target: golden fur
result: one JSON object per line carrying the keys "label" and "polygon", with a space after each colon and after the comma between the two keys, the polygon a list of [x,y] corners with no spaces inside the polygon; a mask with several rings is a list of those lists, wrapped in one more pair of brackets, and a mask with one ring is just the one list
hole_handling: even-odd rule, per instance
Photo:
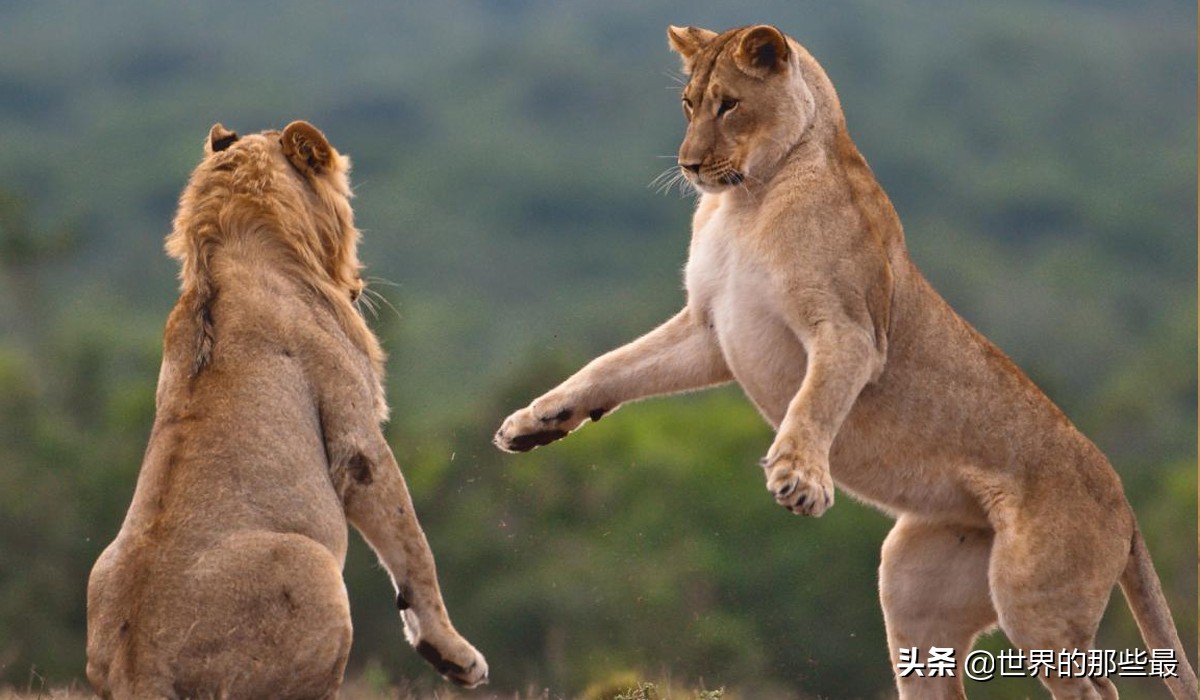
{"label": "golden fur", "polygon": [[204,157],[184,191],[166,250],[181,263],[181,296],[167,323],[152,434],[125,523],[93,567],[88,588],[87,676],[101,697],[317,698],[337,696],[352,638],[350,611],[342,576],[349,520],[374,548],[393,579],[407,637],[422,655],[452,680],[471,687],[487,680],[487,662],[452,628],[441,598],[431,552],[415,516],[407,488],[379,426],[387,411],[381,383],[383,356],[378,343],[353,304],[362,290],[348,179],[349,164],[312,125],[296,121],[284,129],[242,137],[216,124],[206,142]]}
{"label": "golden fur", "polygon": [[[778,503],[795,513],[819,516],[834,503],[834,485],[898,518],[883,547],[880,588],[893,664],[902,648],[950,647],[960,664],[980,633],[999,624],[1016,648],[1089,650],[1114,584],[1120,582],[1149,647],[1175,649],[1180,677],[1166,681],[1177,698],[1196,698],[1196,683],[1120,482],[1107,460],[1003,354],[949,308],[909,260],[898,215],[850,138],[834,88],[807,50],[772,27],[756,26],[722,32],[672,27],[667,35],[690,77],[682,96],[688,127],[677,157],[681,172],[700,193],[686,271],[687,304],[674,318],[632,343],[599,357],[557,387],[506,419],[494,439],[503,450],[523,451],[551,441],[631,400],[736,381],[778,432],[763,462],[768,488]],[[962,698],[961,672],[954,677],[897,678],[901,698]],[[1116,690],[1106,678],[1043,678],[1055,698],[1116,698]]]}

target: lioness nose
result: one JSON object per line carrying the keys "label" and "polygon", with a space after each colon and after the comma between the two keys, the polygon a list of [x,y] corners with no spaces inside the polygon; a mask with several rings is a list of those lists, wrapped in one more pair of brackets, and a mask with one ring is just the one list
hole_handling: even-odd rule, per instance
{"label": "lioness nose", "polygon": [[693,173],[694,174],[699,174],[701,167],[701,162],[679,162],[680,167]]}

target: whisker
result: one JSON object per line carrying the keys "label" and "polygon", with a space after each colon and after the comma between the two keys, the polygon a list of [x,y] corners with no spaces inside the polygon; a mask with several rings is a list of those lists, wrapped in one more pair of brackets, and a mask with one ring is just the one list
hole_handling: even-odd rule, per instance
{"label": "whisker", "polygon": [[676,184],[678,178],[682,177],[682,172],[676,167],[672,167],[665,170],[651,181],[647,186],[656,190],[659,194],[663,194]]}
{"label": "whisker", "polygon": [[658,189],[659,194],[666,194],[676,187],[678,188],[680,195],[685,195],[690,185],[690,181],[686,177],[682,170],[674,169],[669,178],[663,181]]}
{"label": "whisker", "polygon": [[361,310],[369,312],[374,319],[378,320],[381,303],[389,308],[400,319],[400,313],[390,301],[380,292],[371,287],[377,285],[384,285],[392,287],[400,287],[401,285],[381,277],[371,276],[366,276],[361,279],[366,283],[354,304]]}
{"label": "whisker", "polygon": [[370,313],[373,318],[377,320],[378,316],[377,310],[375,306],[365,293],[359,295],[358,299],[354,302],[360,313],[362,315],[364,310]]}
{"label": "whisker", "polygon": [[699,192],[688,178],[684,174],[682,170],[679,170],[678,177],[673,180],[672,184],[676,185],[680,197],[695,197],[699,196]]}
{"label": "whisker", "polygon": [[672,71],[663,71],[662,74],[669,79],[673,81],[676,84],[667,88],[669,89],[677,89],[684,86],[688,83],[687,77]]}
{"label": "whisker", "polygon": [[387,297],[381,293],[368,287],[363,290],[364,293],[360,296],[360,300],[370,295],[373,307],[377,308],[380,302],[393,312],[398,320],[403,318],[397,308],[393,305]]}
{"label": "whisker", "polygon": [[369,276],[369,277],[364,278],[367,283],[372,285],[379,284],[395,287],[400,287],[400,284],[380,277]]}
{"label": "whisker", "polygon": [[658,184],[662,180],[671,176],[679,170],[673,166],[664,170],[649,183],[649,187]]}

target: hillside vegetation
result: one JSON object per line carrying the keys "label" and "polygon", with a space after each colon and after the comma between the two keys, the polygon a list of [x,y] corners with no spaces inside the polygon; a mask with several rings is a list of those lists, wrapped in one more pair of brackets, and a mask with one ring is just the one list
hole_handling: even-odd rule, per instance
{"label": "hillside vegetation", "polygon": [[[390,438],[433,546],[454,624],[489,657],[495,694],[542,688],[569,697],[616,677],[672,678],[684,687],[731,687],[752,698],[885,698],[892,684],[874,577],[889,519],[844,497],[820,521],[791,517],[772,503],[756,462],[770,444],[770,431],[734,388],[631,406],[562,443],[522,456],[501,455],[488,442],[499,421],[594,355],[649,329],[679,308],[692,200],[647,187],[672,161],[684,128],[678,104],[678,59],[665,47],[668,22],[712,28],[770,21],[808,46],[838,86],[851,132],[900,212],[914,259],[955,308],[1013,357],[1109,456],[1123,478],[1189,650],[1197,638],[1196,5],[1190,2],[916,0],[908,3],[777,1],[619,3],[536,0],[423,3],[45,2],[0,2],[0,682],[24,688],[33,669],[52,688],[82,679],[86,573],[121,524],[151,425],[161,329],[176,294],[175,269],[162,251],[175,203],[213,122],[247,133],[307,118],[353,159],[357,217],[372,285],[390,301],[372,321],[389,353]],[[384,687],[434,675],[405,645],[387,579],[356,539],[346,569],[356,626],[351,672]],[[1102,630],[1099,646],[1116,649],[1144,646],[1118,593]],[[970,687],[972,698],[1039,697],[1036,681],[1009,679]],[[1122,699],[1166,697],[1156,681],[1121,682]]]}

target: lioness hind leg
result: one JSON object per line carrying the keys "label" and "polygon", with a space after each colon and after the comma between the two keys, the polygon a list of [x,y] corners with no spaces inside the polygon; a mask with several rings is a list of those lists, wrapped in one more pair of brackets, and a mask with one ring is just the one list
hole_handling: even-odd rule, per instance
{"label": "lioness hind leg", "polygon": [[[962,681],[962,664],[978,635],[996,624],[996,614],[989,596],[987,573],[993,533],[979,529],[926,522],[911,516],[901,516],[883,544],[880,572],[880,592],[892,662],[901,700],[942,699],[955,700],[965,698]],[[949,673],[931,663],[930,649],[953,649],[953,663]],[[918,655],[907,663],[900,663],[902,650],[906,656]]]}
{"label": "lioness hind leg", "polygon": [[1114,586],[1128,556],[1129,536],[1120,525],[1119,514],[1109,513],[1111,524],[1101,525],[1103,518],[1072,520],[1054,516],[1041,519],[1027,518],[997,532],[990,569],[990,581],[1001,627],[1015,648],[1025,651],[1034,650],[1056,654],[1054,668],[1040,670],[1039,678],[1057,700],[1117,700],[1116,688],[1105,678],[1084,678],[1083,669],[1069,670],[1060,676],[1057,661],[1059,652],[1077,650],[1086,654],[1093,646],[1096,632]]}

